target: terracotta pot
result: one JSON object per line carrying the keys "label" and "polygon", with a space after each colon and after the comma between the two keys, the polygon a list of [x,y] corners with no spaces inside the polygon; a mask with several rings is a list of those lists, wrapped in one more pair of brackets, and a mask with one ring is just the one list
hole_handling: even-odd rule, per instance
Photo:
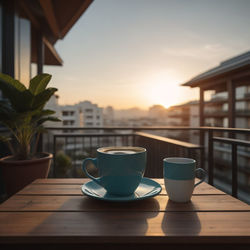
{"label": "terracotta pot", "polygon": [[0,159],[0,166],[2,169],[3,178],[7,195],[10,196],[14,194],[36,179],[41,178],[47,178],[49,171],[52,158],[52,154],[46,153],[41,153],[38,158],[30,160],[13,160],[13,156],[8,156]]}

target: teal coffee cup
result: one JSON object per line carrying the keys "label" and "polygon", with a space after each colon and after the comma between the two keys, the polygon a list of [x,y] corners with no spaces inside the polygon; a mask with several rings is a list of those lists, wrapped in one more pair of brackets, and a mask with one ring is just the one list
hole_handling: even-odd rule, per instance
{"label": "teal coffee cup", "polygon": [[[196,162],[194,159],[186,158],[172,157],[174,158],[165,158],[163,161],[163,171],[165,186],[168,195],[170,200],[177,202],[186,202],[190,201],[194,188],[205,180],[206,174],[204,170],[200,168],[196,169]],[[195,184],[195,176],[199,171],[202,175],[202,179]]]}
{"label": "teal coffee cup", "polygon": [[[146,149],[139,147],[105,147],[97,149],[97,158],[88,158],[84,160],[82,168],[85,174],[95,182],[104,188],[105,188],[108,193],[113,195],[126,196],[133,194],[136,189],[139,185],[143,177],[145,171],[146,165]],[[92,162],[98,170],[99,175],[98,179],[89,174],[86,167],[89,162]]]}

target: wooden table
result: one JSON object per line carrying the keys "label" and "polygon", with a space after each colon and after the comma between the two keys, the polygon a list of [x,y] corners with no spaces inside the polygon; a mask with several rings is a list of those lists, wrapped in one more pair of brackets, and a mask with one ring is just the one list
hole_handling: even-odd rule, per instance
{"label": "wooden table", "polygon": [[0,249],[6,249],[16,247],[20,249],[109,249],[156,249],[156,247],[167,249],[182,249],[187,246],[182,244],[190,244],[191,249],[225,249],[250,249],[250,206],[205,183],[198,186],[195,190],[191,202],[182,204],[171,202],[166,195],[163,179],[155,179],[162,185],[163,189],[160,195],[146,200],[126,203],[113,203],[96,200],[83,195],[80,188],[89,179],[38,179],[5,202],[0,205]]}

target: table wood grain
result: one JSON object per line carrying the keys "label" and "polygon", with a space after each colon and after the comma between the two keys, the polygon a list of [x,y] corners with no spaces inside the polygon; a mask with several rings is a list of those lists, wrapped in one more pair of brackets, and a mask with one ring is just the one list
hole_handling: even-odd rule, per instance
{"label": "table wood grain", "polygon": [[[46,179],[42,180],[40,179],[35,181],[32,185],[29,185],[19,192],[18,191],[17,195],[57,195],[55,196],[64,195],[69,195],[73,196],[78,195],[82,195],[81,188],[81,186],[85,183],[89,181],[89,179],[69,179],[68,183],[66,179]],[[198,185],[194,190],[194,195],[215,195],[213,194],[220,195],[224,195],[225,193],[221,191],[206,183],[202,183],[202,185]],[[161,195],[166,195],[166,192],[163,179],[157,179],[157,182],[162,185],[162,190],[160,194]]]}
{"label": "table wood grain", "polygon": [[219,248],[225,247],[229,249],[250,249],[250,206],[205,183],[198,186],[195,191],[191,201],[187,203],[175,203],[167,198],[163,179],[155,179],[163,188],[161,194],[155,197],[140,201],[120,203],[95,200],[82,194],[81,187],[89,179],[38,179],[0,205],[0,248],[6,249],[19,248],[23,245],[23,249],[83,249],[83,247],[95,249],[150,249],[161,248],[169,246],[173,249],[183,249],[184,244],[189,244],[194,249]]}

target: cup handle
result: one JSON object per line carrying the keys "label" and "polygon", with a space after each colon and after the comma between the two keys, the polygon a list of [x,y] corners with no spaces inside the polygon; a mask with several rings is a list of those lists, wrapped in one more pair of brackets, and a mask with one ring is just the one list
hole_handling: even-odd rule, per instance
{"label": "cup handle", "polygon": [[85,173],[87,177],[88,177],[98,184],[100,185],[100,179],[98,178],[96,178],[89,174],[86,168],[87,164],[89,161],[93,163],[97,169],[98,167],[97,160],[98,162],[97,158],[87,158],[83,160],[82,167],[83,172]]}
{"label": "cup handle", "polygon": [[202,176],[201,180],[194,185],[194,187],[195,187],[205,181],[206,175],[206,171],[204,169],[200,168],[196,169],[195,172],[196,174],[198,171],[202,172]]}

